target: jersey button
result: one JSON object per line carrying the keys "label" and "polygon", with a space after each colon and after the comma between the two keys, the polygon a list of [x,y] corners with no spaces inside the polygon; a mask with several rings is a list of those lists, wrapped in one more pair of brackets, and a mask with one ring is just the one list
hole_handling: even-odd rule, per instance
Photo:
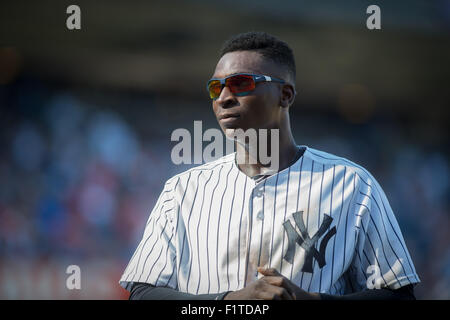
{"label": "jersey button", "polygon": [[256,217],[258,219],[262,221],[263,219],[264,221],[264,215],[263,211],[259,211]]}
{"label": "jersey button", "polygon": [[263,196],[264,192],[263,191],[263,187],[261,186],[259,186],[254,189],[254,194],[256,197],[260,197]]}
{"label": "jersey button", "polygon": [[263,191],[259,190],[255,191],[254,195],[257,197],[261,197],[263,195]]}

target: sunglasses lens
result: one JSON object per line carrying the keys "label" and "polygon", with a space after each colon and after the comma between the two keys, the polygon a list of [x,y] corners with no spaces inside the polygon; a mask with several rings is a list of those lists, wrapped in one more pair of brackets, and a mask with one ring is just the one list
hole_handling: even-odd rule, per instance
{"label": "sunglasses lens", "polygon": [[255,83],[253,77],[248,75],[237,75],[232,77],[231,77],[226,80],[226,86],[230,88],[231,92],[236,93],[250,92],[251,91],[255,89]]}
{"label": "sunglasses lens", "polygon": [[[240,93],[244,94],[253,91],[255,88],[255,81],[251,75],[236,75],[228,78],[226,80],[225,86],[228,87],[231,92],[235,94],[240,94]],[[208,85],[208,89],[209,93],[211,99],[216,99],[220,96],[222,89],[222,85],[219,80],[211,80]]]}
{"label": "sunglasses lens", "polygon": [[210,98],[213,99],[217,99],[220,95],[222,87],[220,81],[216,80],[212,80],[209,84],[208,86]]}

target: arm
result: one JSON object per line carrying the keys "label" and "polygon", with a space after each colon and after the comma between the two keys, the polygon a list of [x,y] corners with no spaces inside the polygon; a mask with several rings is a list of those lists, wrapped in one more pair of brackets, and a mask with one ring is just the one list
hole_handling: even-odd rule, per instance
{"label": "arm", "polygon": [[[294,299],[299,300],[415,300],[413,289],[413,285],[407,285],[395,290],[386,288],[370,290],[366,290],[341,296],[317,293],[310,293],[305,291],[294,284],[288,279],[283,276],[276,270],[272,268],[266,269],[262,268],[258,268],[258,271],[265,276],[256,281],[252,284],[240,290],[228,293],[224,298],[225,300],[246,299],[250,299],[259,293],[255,292],[262,286],[258,283],[267,283],[273,286],[285,289]],[[280,296],[278,297],[274,297],[274,299],[284,299]]]}
{"label": "arm", "polygon": [[119,282],[122,287],[131,292],[132,284],[141,283],[151,283],[159,287],[168,287],[177,288],[176,257],[175,240],[177,236],[173,221],[176,208],[176,203],[173,191],[178,181],[172,181],[166,183],[162,192],[146,223],[143,236],[130,260]]}
{"label": "arm", "polygon": [[[225,292],[217,294],[203,294],[197,295],[180,292],[174,289],[166,287],[156,287],[146,283],[134,283],[128,300],[227,300],[252,299],[258,297],[268,299],[286,299],[290,300],[289,292],[294,293],[297,300],[415,300],[413,285],[408,285],[395,290],[385,288],[373,290],[367,290],[342,296],[325,294],[308,293],[297,287],[291,283],[285,278],[274,276],[266,276],[256,282],[255,283],[235,292]],[[267,295],[272,290],[272,296]],[[283,294],[283,290],[288,291]]]}
{"label": "arm", "polygon": [[324,294],[320,294],[320,299],[323,300],[416,300],[414,293],[413,285],[407,285],[395,290],[384,288],[371,290],[367,290],[355,293],[345,295],[341,296]]}
{"label": "arm", "polygon": [[228,292],[221,293],[217,294],[202,294],[198,295],[181,292],[171,288],[165,287],[156,287],[146,283],[134,283],[130,291],[131,293],[128,300],[222,300],[223,298]]}
{"label": "arm", "polygon": [[129,299],[132,300],[256,300],[294,300],[294,298],[287,288],[286,288],[266,280],[271,277],[264,277],[252,283],[240,290],[224,292],[216,294],[202,294],[198,295],[180,292],[172,288],[164,287],[158,287],[145,283],[134,282],[130,291],[131,293]]}

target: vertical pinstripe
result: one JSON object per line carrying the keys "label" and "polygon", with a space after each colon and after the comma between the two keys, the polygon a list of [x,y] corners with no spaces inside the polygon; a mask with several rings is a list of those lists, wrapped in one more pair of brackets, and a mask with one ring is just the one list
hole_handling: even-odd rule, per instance
{"label": "vertical pinstripe", "polygon": [[230,245],[229,247],[230,242],[229,240],[231,221],[232,211],[234,203],[236,192],[236,185],[239,175],[237,171],[233,189],[233,193],[230,210],[230,216],[228,224],[227,241],[227,252],[226,250],[227,258],[227,262],[226,266],[227,272],[226,271],[227,277],[227,285],[228,283],[227,289],[228,292],[230,287],[229,270],[229,255],[230,249],[229,251]]}
{"label": "vertical pinstripe", "polygon": [[[226,191],[228,187],[228,178],[232,168],[230,165],[230,169],[227,174],[225,180],[226,182],[225,187],[225,191],[223,192],[220,204],[220,208],[218,216],[217,232],[216,249],[216,266],[218,266],[218,259],[219,253],[218,255],[219,249],[218,251],[219,245],[219,231],[221,227],[220,224],[220,219],[222,215],[222,210],[223,200],[226,193]],[[219,269],[220,268],[216,267],[216,271],[218,284],[218,290],[220,293],[220,284]],[[233,194],[234,196],[234,191]]]}
{"label": "vertical pinstripe", "polygon": [[[254,181],[239,170],[235,162],[235,154],[228,155],[216,161],[191,169],[168,180],[145,226],[143,237],[132,256],[120,280],[120,284],[129,290],[132,282],[146,282],[154,285],[167,286],[181,291],[195,294],[220,292],[240,289],[256,279],[256,266],[274,267],[298,286],[312,292],[322,292],[334,294],[345,294],[366,288],[368,266],[375,265],[381,270],[382,285],[395,288],[420,281],[405,244],[400,229],[384,193],[376,180],[362,167],[348,160],[305,146],[305,153],[289,167],[261,181]],[[309,248],[292,242],[284,226],[288,221],[302,241],[314,241]],[[305,239],[295,217],[297,212],[301,213],[309,240]],[[311,266],[302,272],[307,255],[312,255],[305,250],[315,250]],[[292,260],[283,259],[289,247],[295,249]],[[331,219],[331,224],[327,224],[325,233],[317,235],[323,223]],[[319,263],[317,254],[323,254],[323,261]],[[331,234],[325,241],[326,235],[335,228],[336,232]]]}
{"label": "vertical pinstripe", "polygon": [[[206,247],[207,251],[206,257],[207,261],[208,280],[207,285],[208,283],[208,288],[207,293],[210,293],[210,287],[211,281],[210,277],[209,258],[209,225],[211,214],[211,209],[213,201],[211,200],[209,208],[209,211],[207,215],[208,220],[206,229],[207,231],[206,241],[207,245]],[[214,197],[215,193],[215,191],[219,183],[220,179],[220,174],[223,167],[224,166],[220,167],[219,176],[217,180],[217,182],[212,192],[212,197]]]}
{"label": "vertical pinstripe", "polygon": [[[287,211],[288,205],[289,185],[290,177],[290,168],[291,170],[290,166],[288,169],[287,186],[285,201],[285,206],[283,222],[284,220],[285,222],[286,218]],[[282,246],[282,252],[284,252],[284,243],[285,237],[283,237]],[[280,268],[278,269],[282,270],[283,264],[283,260],[285,259],[281,259]]]}
{"label": "vertical pinstripe", "polygon": [[[311,162],[310,178],[308,196],[308,201],[306,213],[306,227],[309,228],[309,224],[310,208],[311,191],[313,183],[314,164],[315,161],[313,159]],[[305,274],[303,271],[301,275],[300,286],[299,284],[300,287],[305,289],[303,286],[303,278]]]}
{"label": "vertical pinstripe", "polygon": [[[189,229],[192,212],[197,196],[199,184],[200,177],[202,172],[200,171],[197,176],[197,181],[194,196],[188,218],[187,225],[188,229]],[[191,257],[189,260],[189,265],[186,286],[186,291],[188,291],[190,276],[191,272],[191,268],[193,259]],[[188,241],[189,252],[192,252],[192,248],[190,248],[190,241]],[[184,247],[184,242],[187,238],[185,233],[185,235],[183,239],[183,249]],[[180,259],[182,260],[183,252],[182,250],[182,255]]]}
{"label": "vertical pinstripe", "polygon": [[[346,261],[345,257],[347,257],[346,253],[347,243],[347,235],[348,219],[351,212],[350,213],[351,206],[351,202],[349,202],[346,216],[345,217],[345,224],[344,243],[344,249],[343,247],[344,253],[344,257],[342,265],[342,273],[344,273],[345,267],[346,266],[345,261]],[[355,192],[356,186],[355,188],[355,183],[356,175],[354,175],[353,178],[353,187],[352,194],[351,198],[353,199]]]}
{"label": "vertical pinstripe", "polygon": [[245,201],[246,197],[245,198],[247,188],[247,184],[248,178],[245,179],[244,190],[243,202],[242,204],[238,230],[239,235],[238,238],[238,257],[237,276],[237,283],[236,288],[239,288],[241,283],[240,269],[241,263],[240,259],[241,257],[241,232],[242,220],[244,216]]}
{"label": "vertical pinstripe", "polygon": [[[205,203],[204,198],[205,200],[205,193],[207,189],[207,185],[211,179],[212,175],[213,175],[213,171],[211,171],[209,176],[206,182],[205,183],[205,187],[203,188],[202,201],[202,202],[200,207],[202,212],[203,208],[203,207]],[[196,290],[196,294],[198,294],[198,292],[200,284],[201,276],[200,260],[200,256],[201,255],[197,254],[198,274],[198,281]],[[197,253],[201,252],[200,251],[199,246],[199,228],[201,219],[198,219],[197,227],[196,231],[197,243]],[[192,266],[191,264],[191,266],[190,269]]]}
{"label": "vertical pinstripe", "polygon": [[[185,186],[180,206],[182,207],[186,196],[192,172],[190,172]],[[183,245],[181,246],[180,263],[181,265],[183,262],[183,254],[186,247],[184,246],[186,238],[186,233],[182,231],[183,236],[182,237],[182,241]],[[182,233],[178,231],[178,227],[182,227],[181,226],[180,222],[179,224],[181,212],[179,210],[178,213],[177,225],[175,229],[177,234],[181,234]],[[182,269],[178,267],[177,271],[178,271],[177,276],[178,280],[180,277],[180,273]],[[181,289],[179,283],[177,288]],[[196,187],[196,191],[199,189],[197,188]],[[194,196],[194,200],[195,202],[195,198]],[[195,194],[196,195],[197,191]]]}
{"label": "vertical pinstripe", "polygon": [[261,225],[260,238],[260,246],[259,250],[258,261],[257,265],[260,266],[261,264],[261,255],[263,248],[262,249],[263,243],[264,225],[264,211],[265,193],[265,189],[266,181],[265,179],[263,186],[263,197],[262,202],[263,200],[263,209],[262,213],[263,217]]}
{"label": "vertical pinstripe", "polygon": [[276,208],[277,188],[278,186],[279,174],[276,174],[276,178],[274,192],[273,200],[274,198],[273,211],[273,219],[272,224],[271,241],[270,250],[269,261],[269,267],[272,267],[273,247],[274,231],[275,226]]}
{"label": "vertical pinstripe", "polygon": [[[300,166],[298,171],[299,173],[299,179],[297,192],[296,201],[296,212],[300,211],[299,210],[299,204],[301,185],[302,171],[303,165],[304,157],[305,156],[301,157]],[[289,279],[293,279],[293,270],[294,264],[292,264],[291,267],[290,275]]]}
{"label": "vertical pinstripe", "polygon": [[[325,164],[323,164],[322,179],[321,183],[320,200],[321,202],[322,196],[322,190],[323,180],[325,168]],[[322,283],[322,275],[323,269],[324,268],[320,269],[319,289],[319,293],[321,291]],[[332,206],[331,207],[332,201],[332,192],[329,192],[330,196],[330,208],[329,212],[333,211],[331,210]],[[332,180],[331,189],[332,190],[334,183],[334,165],[333,168],[333,176]],[[318,229],[320,226],[320,220],[318,220]],[[330,225],[328,228],[328,232],[331,228],[331,227]],[[321,211],[320,208],[321,208],[319,204],[319,211]]]}

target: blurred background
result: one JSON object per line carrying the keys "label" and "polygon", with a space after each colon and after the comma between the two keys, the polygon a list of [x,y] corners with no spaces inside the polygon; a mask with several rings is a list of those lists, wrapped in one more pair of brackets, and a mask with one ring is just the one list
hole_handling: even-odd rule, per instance
{"label": "blurred background", "polygon": [[[180,127],[193,132],[193,120],[203,120],[203,129],[218,128],[204,87],[214,69],[222,43],[233,34],[254,30],[270,32],[285,41],[294,49],[297,65],[297,98],[291,112],[295,142],[348,158],[368,169],[382,185],[394,210],[422,283],[415,290],[419,299],[450,299],[450,255],[449,150],[448,117],[449,113],[450,1],[300,1],[216,1],[61,1],[2,1],[0,5],[0,299],[127,299],[128,293],[117,284],[142,235],[145,223],[167,179],[189,167],[173,165],[169,154],[176,143],[170,141],[171,132]],[[66,8],[75,3],[81,8],[81,30],[68,30]],[[381,8],[381,30],[368,30],[366,8],[375,3]],[[73,264],[81,267],[81,290],[68,290],[66,268]]]}

